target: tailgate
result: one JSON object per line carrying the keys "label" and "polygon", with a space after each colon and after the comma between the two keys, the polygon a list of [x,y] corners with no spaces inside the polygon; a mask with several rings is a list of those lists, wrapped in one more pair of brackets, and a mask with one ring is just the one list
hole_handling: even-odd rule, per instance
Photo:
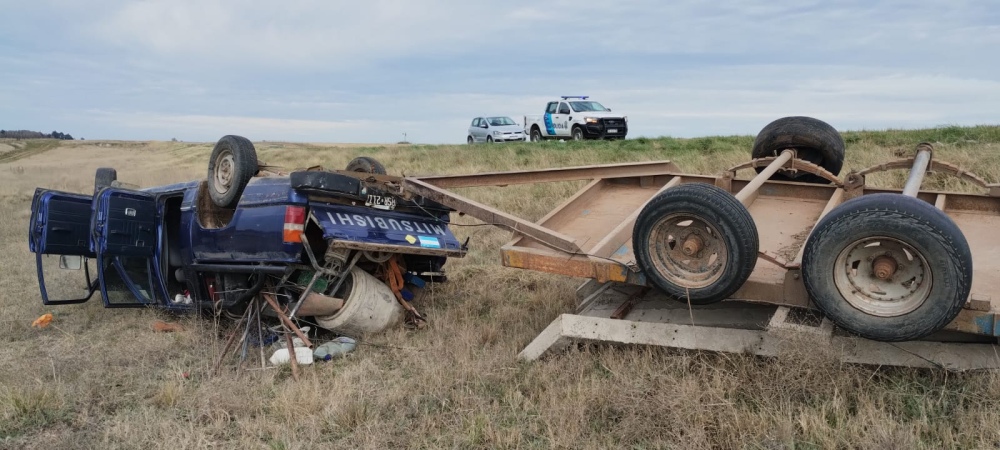
{"label": "tailgate", "polygon": [[451,256],[463,257],[466,251],[452,233],[446,220],[428,215],[416,215],[357,206],[310,202],[312,220],[322,227],[324,238],[336,247],[375,251],[394,252],[409,254]]}

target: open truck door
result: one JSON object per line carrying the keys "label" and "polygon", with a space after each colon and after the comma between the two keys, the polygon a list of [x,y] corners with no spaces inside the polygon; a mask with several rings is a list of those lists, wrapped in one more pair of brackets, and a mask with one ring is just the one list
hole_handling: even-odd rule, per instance
{"label": "open truck door", "polygon": [[96,274],[95,255],[90,247],[91,196],[43,189],[37,189],[32,200],[31,217],[29,227],[29,249],[36,254],[36,263],[41,297],[44,305],[73,304],[87,302],[97,288],[97,282],[93,278]]}
{"label": "open truck door", "polygon": [[158,259],[159,228],[158,224],[159,216],[155,197],[147,193],[111,187],[101,190],[94,199],[91,248],[100,264],[99,277],[100,290],[106,307],[134,307],[166,303],[167,297]]}

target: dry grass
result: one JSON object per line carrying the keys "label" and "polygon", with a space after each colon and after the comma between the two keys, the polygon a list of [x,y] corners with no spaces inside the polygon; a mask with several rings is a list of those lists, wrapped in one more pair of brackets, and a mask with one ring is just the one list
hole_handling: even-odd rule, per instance
{"label": "dry grass", "polygon": [[[490,227],[455,227],[460,239],[471,236],[469,257],[448,262],[451,281],[432,288],[420,304],[433,326],[419,332],[393,331],[367,339],[349,359],[307,367],[297,384],[284,369],[208,375],[213,356],[220,346],[211,321],[191,317],[171,318],[153,310],[104,310],[96,299],[85,305],[44,308],[39,302],[33,257],[25,243],[30,197],[36,185],[84,193],[92,189],[94,168],[116,166],[121,180],[146,186],[203,177],[210,144],[99,142],[68,142],[0,166],[0,248],[5,256],[0,293],[0,448],[467,448],[962,448],[995,448],[1000,441],[1000,378],[991,373],[964,374],[844,365],[813,343],[790,346],[788,355],[774,359],[639,347],[585,347],[536,363],[519,362],[515,355],[557,315],[572,309],[577,280],[500,267],[497,249],[510,234]],[[360,154],[375,156],[397,174],[461,173],[596,163],[672,159],[688,172],[710,173],[746,160],[752,137],[638,140],[608,143],[557,143],[492,146],[391,146],[364,148],[309,144],[259,143],[261,160],[292,168],[319,164],[338,168]],[[1000,132],[994,127],[921,131],[845,133],[849,144],[847,170],[886,161],[922,140],[939,141],[937,156],[975,169],[990,181],[1000,180]],[[575,191],[578,182],[468,190],[466,194],[522,216],[537,218]],[[182,321],[187,331],[171,334],[154,334],[149,326],[157,318]],[[32,329],[30,321],[46,311],[55,313],[54,328]],[[967,190],[974,188],[934,178],[930,187]],[[900,185],[903,177],[890,174],[871,180],[884,185]]]}

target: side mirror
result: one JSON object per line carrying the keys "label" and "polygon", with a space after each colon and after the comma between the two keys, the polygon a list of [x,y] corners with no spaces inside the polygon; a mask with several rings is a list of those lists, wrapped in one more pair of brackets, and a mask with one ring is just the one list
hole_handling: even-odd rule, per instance
{"label": "side mirror", "polygon": [[611,109],[610,108],[606,108],[607,111],[610,112],[611,112]]}
{"label": "side mirror", "polygon": [[59,268],[67,270],[78,270],[82,269],[83,263],[83,257],[78,255],[60,255],[59,262]]}
{"label": "side mirror", "polygon": [[483,128],[489,128],[489,125],[488,124],[484,124],[480,126]]}

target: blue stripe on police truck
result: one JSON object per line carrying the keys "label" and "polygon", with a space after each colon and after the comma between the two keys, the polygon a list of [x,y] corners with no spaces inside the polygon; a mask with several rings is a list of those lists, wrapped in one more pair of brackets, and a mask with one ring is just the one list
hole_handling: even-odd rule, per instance
{"label": "blue stripe on police truck", "polygon": [[440,225],[412,220],[406,220],[388,219],[381,217],[376,217],[364,214],[354,214],[336,213],[326,212],[328,218],[334,225],[356,227],[368,229],[376,229],[398,231],[403,231],[427,234],[434,234],[443,236],[447,235],[446,228]]}
{"label": "blue stripe on police truck", "polygon": [[552,136],[556,134],[554,124],[552,120],[551,113],[546,112],[544,115],[544,123],[546,130],[547,135]]}

